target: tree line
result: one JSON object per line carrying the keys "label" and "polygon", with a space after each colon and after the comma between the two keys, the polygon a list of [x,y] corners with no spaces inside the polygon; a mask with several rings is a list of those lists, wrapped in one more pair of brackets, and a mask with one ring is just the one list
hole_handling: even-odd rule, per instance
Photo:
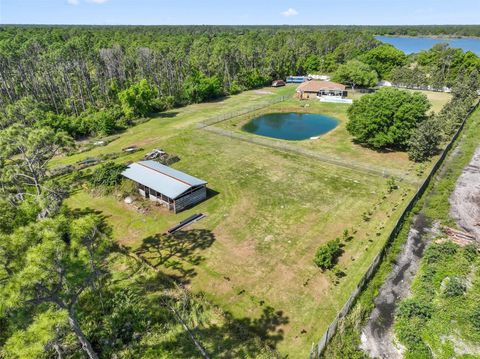
{"label": "tree line", "polygon": [[[360,31],[349,31],[294,28],[198,27],[22,27],[0,27],[0,112],[2,116],[0,127],[6,127],[16,109],[10,109],[19,101],[37,104],[51,126],[64,130],[77,137],[111,131],[113,123],[123,127],[132,116],[206,100],[269,84],[272,79],[319,70],[324,62],[343,63],[378,45],[373,36]],[[140,105],[132,112],[131,106]],[[94,126],[101,122],[100,129]],[[102,110],[101,116],[95,113]]]}

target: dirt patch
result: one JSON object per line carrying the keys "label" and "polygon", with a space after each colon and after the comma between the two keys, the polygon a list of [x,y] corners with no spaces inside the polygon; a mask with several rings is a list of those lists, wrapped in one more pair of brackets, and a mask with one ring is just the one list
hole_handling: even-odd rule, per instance
{"label": "dirt patch", "polygon": [[455,189],[450,198],[450,214],[457,224],[466,231],[475,236],[477,241],[480,242],[480,147],[478,147],[475,152],[468,166],[465,167],[457,181]]}
{"label": "dirt patch", "polygon": [[392,271],[380,289],[379,294],[374,301],[375,306],[366,325],[362,330],[361,337],[361,344],[360,348],[367,353],[370,357],[379,358],[387,358],[391,359],[403,357],[401,347],[395,344],[393,329],[395,310],[397,303],[409,294],[411,282],[418,269],[419,263],[427,243],[425,236],[430,229],[423,215],[419,213],[414,219],[405,245],[398,257]]}

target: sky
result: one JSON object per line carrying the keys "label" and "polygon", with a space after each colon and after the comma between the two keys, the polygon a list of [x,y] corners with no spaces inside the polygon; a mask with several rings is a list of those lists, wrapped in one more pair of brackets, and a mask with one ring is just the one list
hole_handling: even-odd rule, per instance
{"label": "sky", "polygon": [[199,24],[252,25],[256,24],[271,25],[285,24],[296,25],[345,25],[368,24],[372,25],[387,24],[480,24],[480,0],[294,0],[0,0],[0,24],[95,24],[102,25],[135,24],[142,25]]}

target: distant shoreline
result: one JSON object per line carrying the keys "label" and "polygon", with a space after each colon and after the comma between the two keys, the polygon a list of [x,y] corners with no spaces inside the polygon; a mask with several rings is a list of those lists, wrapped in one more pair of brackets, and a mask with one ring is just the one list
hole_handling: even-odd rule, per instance
{"label": "distant shoreline", "polygon": [[448,40],[455,39],[480,39],[480,37],[476,36],[469,36],[449,35],[419,35],[415,36],[409,35],[398,35],[374,34],[375,37],[379,36],[393,38],[421,38],[440,39],[444,39]]}

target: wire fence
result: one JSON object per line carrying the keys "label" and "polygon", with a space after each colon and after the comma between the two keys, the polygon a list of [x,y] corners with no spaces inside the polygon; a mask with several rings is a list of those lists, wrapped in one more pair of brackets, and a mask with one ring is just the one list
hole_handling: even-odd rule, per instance
{"label": "wire fence", "polygon": [[287,95],[276,97],[268,101],[259,103],[249,107],[219,115],[215,116],[200,122],[197,124],[198,128],[204,128],[230,119],[250,113],[270,106],[274,104],[282,102],[291,97],[291,96]]}
{"label": "wire fence", "polygon": [[466,116],[461,125],[451,140],[447,145],[439,158],[435,163],[427,178],[422,182],[415,194],[401,214],[396,223],[380,253],[376,256],[366,272],[340,311],[330,325],[328,326],[326,331],[317,344],[313,344],[310,354],[310,359],[320,358],[327,345],[335,333],[337,329],[339,321],[347,315],[361,292],[367,283],[373,276],[387,253],[390,246],[399,233],[405,221],[413,208],[424,193],[433,178],[439,169],[461,133],[469,117],[478,107],[478,102]]}
{"label": "wire fence", "polygon": [[416,177],[408,176],[405,171],[392,169],[360,162],[337,157],[298,146],[287,143],[264,138],[257,136],[247,135],[221,128],[212,126],[213,127],[204,127],[205,130],[227,137],[275,149],[309,157],[322,162],[342,167],[359,172],[386,177],[393,177],[399,181],[407,182],[415,185],[419,185],[419,181]]}

